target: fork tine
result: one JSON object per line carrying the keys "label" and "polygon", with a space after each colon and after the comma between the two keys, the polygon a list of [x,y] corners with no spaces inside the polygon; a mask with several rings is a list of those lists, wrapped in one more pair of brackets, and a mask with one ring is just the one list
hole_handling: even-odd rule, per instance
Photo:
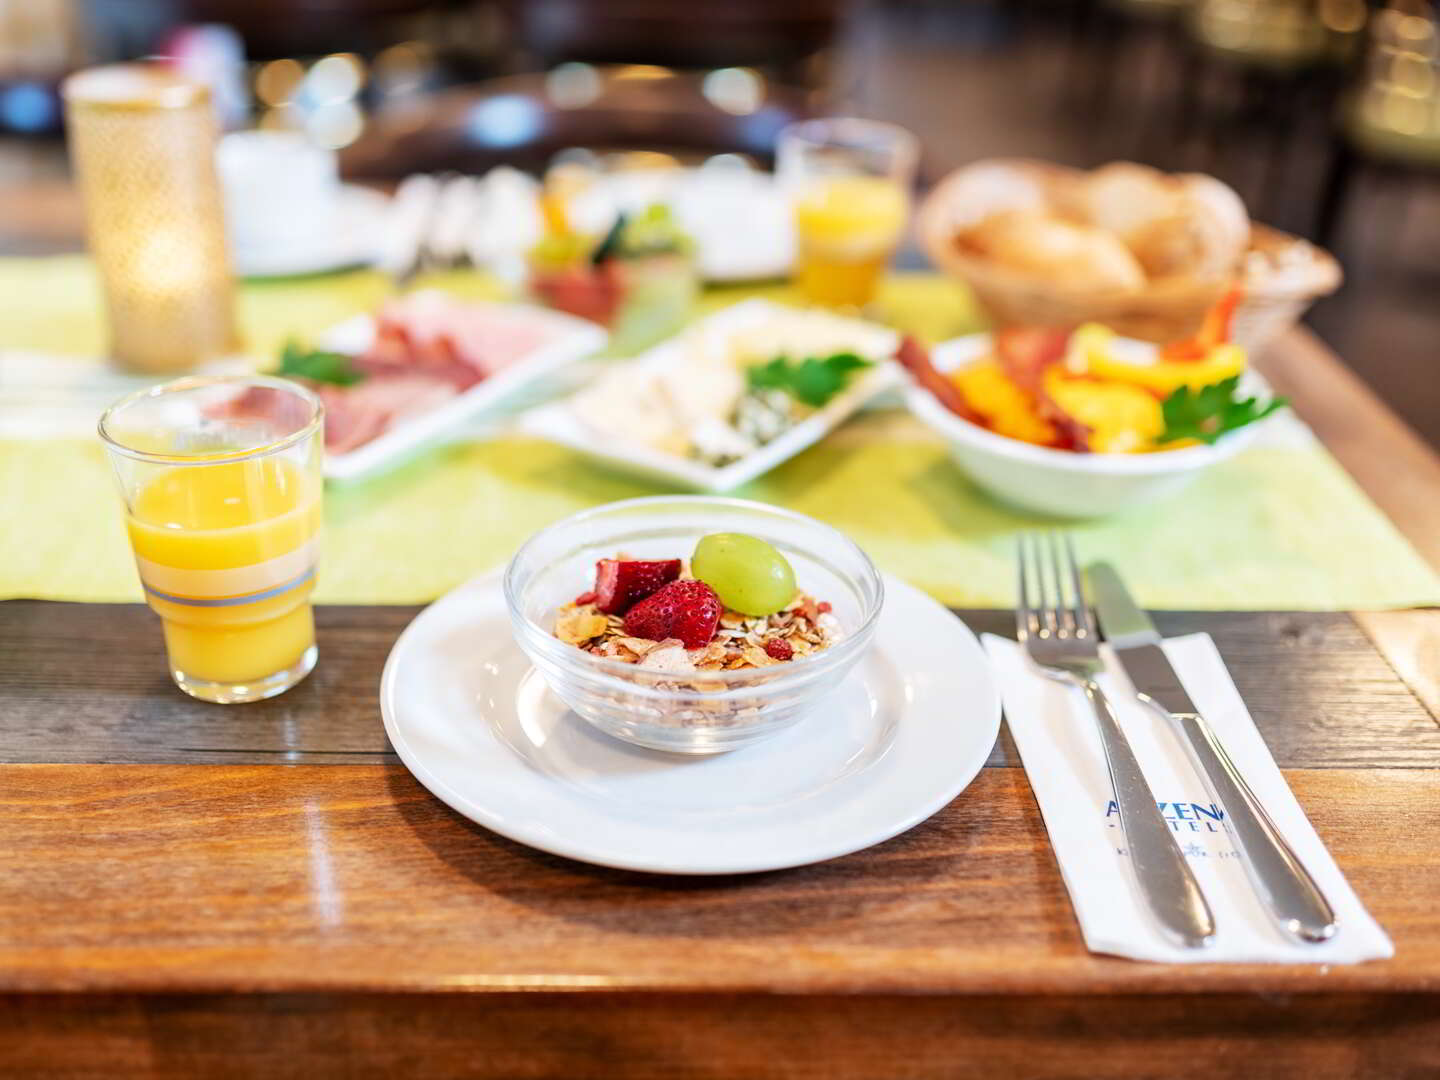
{"label": "fork tine", "polygon": [[1016,538],[1017,594],[1016,619],[1018,640],[1024,642],[1030,634],[1038,628],[1030,598],[1027,568],[1028,553],[1025,534],[1021,533]]}
{"label": "fork tine", "polygon": [[1077,628],[1088,634],[1093,642],[1097,636],[1093,612],[1086,598],[1082,576],[1071,536],[1067,533],[1063,537],[1075,599],[1075,616]]}
{"label": "fork tine", "polygon": [[1056,606],[1052,601],[1054,578],[1048,572],[1045,538],[1043,533],[1038,533],[1030,537],[1030,547],[1032,558],[1032,572],[1038,584],[1039,609],[1037,613],[1037,619],[1042,635],[1047,631],[1053,636],[1057,628],[1057,615]]}
{"label": "fork tine", "polygon": [[1055,588],[1055,619],[1058,631],[1062,633],[1072,633],[1078,626],[1074,610],[1066,603],[1066,575],[1062,573],[1061,563],[1059,533],[1053,530],[1047,533],[1045,546],[1048,554],[1048,566]]}

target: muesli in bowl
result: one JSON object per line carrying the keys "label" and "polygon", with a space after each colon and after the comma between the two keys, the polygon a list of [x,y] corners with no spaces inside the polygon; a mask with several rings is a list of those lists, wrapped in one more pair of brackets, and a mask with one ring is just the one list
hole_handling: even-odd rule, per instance
{"label": "muesli in bowl", "polygon": [[[629,560],[622,556],[597,563],[596,587],[562,607],[556,617],[554,636],[590,654],[673,674],[769,667],[825,650],[844,634],[830,604],[797,589],[783,607],[757,615],[726,606],[713,586],[692,576],[687,560]],[[723,535],[701,539],[701,543],[739,540],[769,546],[750,537]],[[637,587],[615,588],[620,581],[634,582]]]}
{"label": "muesli in bowl", "polygon": [[842,534],[803,515],[740,500],[695,496],[628,500],[587,512],[545,529],[518,552],[506,574],[506,591],[517,638],[553,691],[583,718],[608,733],[643,746],[686,753],[710,753],[741,747],[793,723],[855,664],[871,640],[883,598],[883,584],[867,557]]}

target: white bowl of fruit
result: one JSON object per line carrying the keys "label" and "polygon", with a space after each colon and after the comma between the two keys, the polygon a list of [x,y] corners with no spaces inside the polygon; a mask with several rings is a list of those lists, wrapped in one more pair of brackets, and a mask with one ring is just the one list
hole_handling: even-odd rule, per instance
{"label": "white bowl of fruit", "polygon": [[972,335],[941,344],[930,356],[914,349],[903,358],[912,378],[905,395],[910,411],[947,440],[953,459],[976,484],[1000,500],[1026,510],[1063,518],[1090,518],[1118,512],[1176,492],[1203,471],[1239,453],[1255,439],[1265,419],[1285,405],[1247,365],[1243,348],[1226,342],[1219,327],[1192,340],[1163,347],[1117,336],[1095,323],[1070,331],[1026,328]]}

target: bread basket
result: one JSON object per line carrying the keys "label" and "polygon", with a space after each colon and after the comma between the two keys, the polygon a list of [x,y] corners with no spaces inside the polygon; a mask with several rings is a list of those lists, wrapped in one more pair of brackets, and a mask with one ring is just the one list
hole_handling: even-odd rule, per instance
{"label": "bread basket", "polygon": [[1253,224],[1250,244],[1244,259],[1241,280],[1244,294],[1232,321],[1232,337],[1253,354],[1298,323],[1314,301],[1339,289],[1343,276],[1339,263],[1330,253],[1296,236],[1259,224]]}
{"label": "bread basket", "polygon": [[967,284],[994,322],[1001,325],[1072,325],[1088,321],[1102,322],[1121,335],[1160,343],[1195,334],[1204,315],[1239,277],[1245,292],[1234,321],[1234,338],[1253,352],[1293,325],[1316,298],[1334,290],[1340,283],[1340,267],[1329,254],[1300,239],[1264,226],[1251,226],[1249,252],[1242,251],[1225,272],[1203,276],[1174,275],[1149,279],[1143,287],[1120,289],[1097,287],[1080,277],[1047,276],[1013,268],[966,247],[956,235],[994,214],[1007,210],[1043,210],[1061,218],[1076,218],[1087,175],[1084,171],[1027,159],[990,159],[961,168],[937,185],[922,203],[915,222],[921,246],[938,267]]}

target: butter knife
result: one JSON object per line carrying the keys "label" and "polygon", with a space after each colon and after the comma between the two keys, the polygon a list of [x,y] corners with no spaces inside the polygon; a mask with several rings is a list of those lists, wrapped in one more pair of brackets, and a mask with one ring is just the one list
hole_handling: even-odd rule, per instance
{"label": "butter knife", "polygon": [[1302,942],[1317,943],[1331,939],[1338,929],[1333,909],[1244,780],[1208,722],[1196,708],[1161,647],[1161,637],[1149,617],[1135,604],[1114,568],[1103,562],[1090,565],[1088,575],[1094,602],[1104,634],[1136,690],[1139,700],[1173,722],[1190,756],[1205,779],[1211,795],[1224,808],[1249,878],[1263,903],[1283,931]]}

